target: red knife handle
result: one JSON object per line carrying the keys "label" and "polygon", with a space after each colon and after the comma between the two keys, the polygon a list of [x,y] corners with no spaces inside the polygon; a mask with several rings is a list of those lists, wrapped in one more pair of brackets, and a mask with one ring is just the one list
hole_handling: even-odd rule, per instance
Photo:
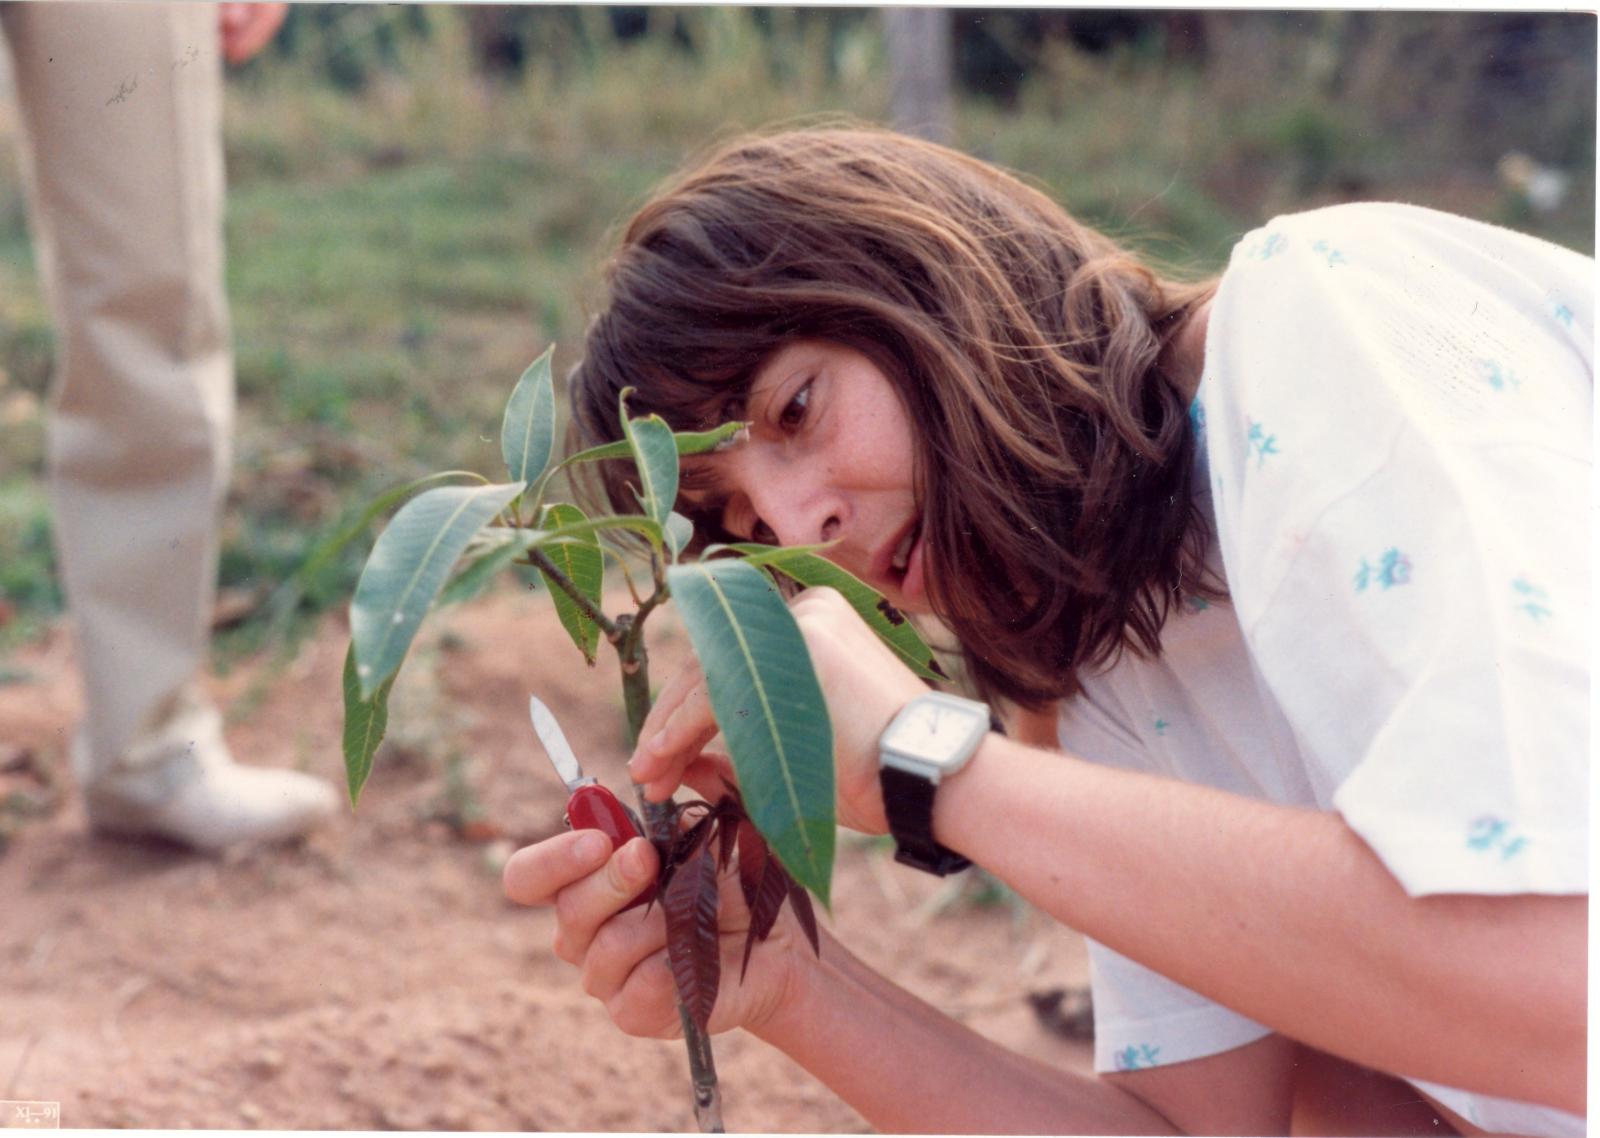
{"label": "red knife handle", "polygon": [[[611,840],[613,851],[641,833],[626,808],[611,791],[596,783],[580,787],[572,793],[567,806],[567,822],[574,829],[594,829],[603,832]],[[656,888],[653,884],[627,904],[622,911],[647,903],[655,896]]]}

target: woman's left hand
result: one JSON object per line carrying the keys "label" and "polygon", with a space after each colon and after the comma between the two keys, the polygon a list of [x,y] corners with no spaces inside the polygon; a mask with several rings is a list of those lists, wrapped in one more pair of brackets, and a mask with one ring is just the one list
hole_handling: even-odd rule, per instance
{"label": "woman's left hand", "polygon": [[229,64],[240,65],[258,54],[274,38],[288,14],[288,4],[280,2],[230,2],[219,4],[219,24],[223,54]]}
{"label": "woman's left hand", "polygon": [[[835,753],[838,823],[871,835],[887,831],[878,778],[878,739],[893,717],[907,702],[929,690],[869,628],[835,589],[812,587],[793,599],[789,605],[808,647],[832,722]],[[653,802],[670,797],[718,730],[699,663],[690,661],[663,689],[643,726],[628,771]]]}

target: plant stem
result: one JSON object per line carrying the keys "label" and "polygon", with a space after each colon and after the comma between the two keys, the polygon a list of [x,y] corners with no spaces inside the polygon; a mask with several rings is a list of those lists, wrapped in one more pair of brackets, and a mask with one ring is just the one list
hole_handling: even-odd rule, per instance
{"label": "plant stem", "polygon": [[529,551],[529,563],[537,568],[569,597],[583,614],[600,628],[610,642],[617,646],[620,654],[620,638],[622,634],[619,623],[611,620],[577,587],[544,551],[536,547]]}
{"label": "plant stem", "polygon": [[[659,563],[653,563],[657,586],[654,593],[640,602],[637,612],[620,614],[614,621],[604,615],[574,584],[541,549],[533,548],[528,559],[571,598],[581,611],[599,626],[618,653],[631,746],[636,740],[651,707],[647,654],[642,632],[643,621],[668,595]],[[720,1093],[709,1037],[701,1032],[680,1000],[679,1012],[690,1068],[695,1116],[701,1132],[725,1133],[721,1112]],[[634,790],[652,841],[670,840],[675,815],[671,803],[652,803],[645,799],[640,786]]]}
{"label": "plant stem", "polygon": [[[643,602],[638,613],[620,615],[615,622],[615,634],[607,633],[618,652],[631,746],[636,740],[651,706],[647,656],[642,631],[643,618],[665,598],[665,590],[658,584],[657,591]],[[680,1000],[678,1009],[690,1068],[695,1117],[702,1133],[724,1133],[720,1094],[709,1036],[701,1032]],[[651,838],[670,837],[674,814],[670,803],[653,803],[646,800],[641,787],[635,786],[635,792]]]}

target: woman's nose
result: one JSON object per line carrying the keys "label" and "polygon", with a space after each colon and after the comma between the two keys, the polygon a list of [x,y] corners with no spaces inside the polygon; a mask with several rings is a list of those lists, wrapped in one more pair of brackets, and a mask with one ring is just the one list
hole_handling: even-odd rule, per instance
{"label": "woman's nose", "polygon": [[[786,546],[829,542],[840,536],[845,510],[843,501],[838,496],[823,491],[784,494],[779,486],[778,492],[767,496],[770,501],[757,504],[758,514],[776,538],[778,544]],[[790,491],[799,489],[791,486]]]}
{"label": "woman's nose", "polygon": [[834,540],[839,534],[842,524],[836,515],[831,514],[817,520],[800,515],[779,518],[768,522],[780,545],[789,546],[823,543]]}

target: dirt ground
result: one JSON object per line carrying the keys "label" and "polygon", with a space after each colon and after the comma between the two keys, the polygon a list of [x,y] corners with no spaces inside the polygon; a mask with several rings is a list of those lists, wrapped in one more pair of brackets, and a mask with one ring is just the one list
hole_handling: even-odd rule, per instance
{"label": "dirt ground", "polygon": [[[16,829],[0,860],[0,1100],[56,1100],[63,1127],[661,1131],[693,1130],[682,1044],[622,1036],[550,950],[551,915],[504,901],[498,869],[508,851],[558,829],[565,792],[534,739],[524,711],[530,691],[552,704],[591,771],[622,791],[623,718],[610,656],[588,673],[544,599],[506,590],[436,616],[395,691],[393,730],[358,810],[300,844],[202,858],[163,843],[91,837],[66,771],[66,744],[82,699],[63,627],[12,659],[0,695],[0,793],[48,801],[52,779],[61,791],[51,812]],[[975,879],[954,887],[895,864],[880,844],[845,838],[841,842],[831,926],[866,961],[980,1032],[1046,1062],[1086,1071],[1091,1047],[1045,1026],[1028,995],[1086,982],[1082,940]],[[340,669],[348,633],[332,618],[286,668],[249,663],[209,682],[230,717],[228,740],[241,759],[264,766],[299,767],[342,783]],[[861,1132],[864,1120],[777,1051],[734,1033],[715,1040],[727,1126],[738,1131]],[[663,681],[687,643],[666,612],[652,619],[653,675]]]}

